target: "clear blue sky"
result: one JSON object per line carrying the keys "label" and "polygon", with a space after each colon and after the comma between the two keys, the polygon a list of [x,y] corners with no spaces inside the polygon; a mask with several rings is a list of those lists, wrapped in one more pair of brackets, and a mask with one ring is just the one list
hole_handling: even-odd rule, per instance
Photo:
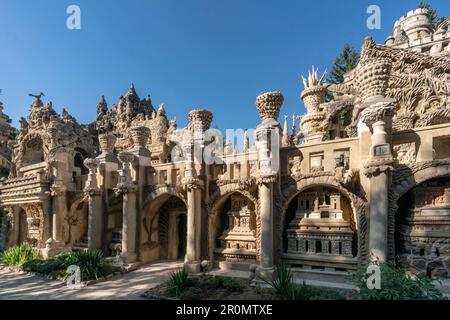
{"label": "clear blue sky", "polygon": [[[280,1],[244,0],[94,0],[0,0],[0,88],[4,89],[1,98],[5,105],[5,112],[11,116],[15,125],[20,117],[27,115],[32,98],[27,93],[44,91],[58,112],[65,106],[82,124],[94,121],[98,99],[104,94],[109,106],[117,101],[133,81],[141,98],[150,93],[155,108],[160,103],[165,103],[168,115],[176,116],[180,127],[186,125],[188,111],[194,108],[205,108],[214,112],[214,124],[221,128],[251,128],[259,123],[254,103],[256,96],[263,91],[280,90],[286,98],[281,114],[304,113],[304,107],[298,96],[302,88],[300,78],[313,64],[322,70],[330,67],[346,41],[359,49],[365,36],[370,35],[380,44],[390,34],[395,20],[408,11],[417,7],[419,1],[413,0],[344,0]],[[369,30],[366,26],[366,10],[369,4],[378,4],[382,11],[382,30]],[[81,7],[81,30],[67,30],[66,25],[66,7],[75,3]],[[441,15],[450,16],[450,4],[448,0],[430,0],[429,2]]]}

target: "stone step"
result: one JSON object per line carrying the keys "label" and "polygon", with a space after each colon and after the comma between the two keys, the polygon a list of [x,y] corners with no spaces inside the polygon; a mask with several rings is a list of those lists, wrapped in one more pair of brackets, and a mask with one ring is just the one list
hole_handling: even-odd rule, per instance
{"label": "stone step", "polygon": [[349,272],[341,271],[322,270],[297,268],[291,268],[294,278],[297,282],[308,281],[315,281],[329,283],[334,283],[346,285],[350,284],[350,280],[348,278],[350,274]]}

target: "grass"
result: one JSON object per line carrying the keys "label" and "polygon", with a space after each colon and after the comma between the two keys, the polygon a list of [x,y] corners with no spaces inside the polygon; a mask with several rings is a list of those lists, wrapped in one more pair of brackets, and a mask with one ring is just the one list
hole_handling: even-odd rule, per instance
{"label": "grass", "polygon": [[28,243],[21,244],[21,245],[9,248],[1,254],[1,259],[4,264],[11,267],[18,267],[20,268],[29,261],[39,259],[41,258],[39,252],[31,247]]}

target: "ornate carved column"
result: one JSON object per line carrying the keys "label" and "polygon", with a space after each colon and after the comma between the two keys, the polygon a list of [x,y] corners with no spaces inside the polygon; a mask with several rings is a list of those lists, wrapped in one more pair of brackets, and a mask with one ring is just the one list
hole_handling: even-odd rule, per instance
{"label": "ornate carved column", "polygon": [[126,263],[131,263],[136,261],[136,232],[137,228],[136,211],[136,188],[131,175],[130,163],[134,160],[135,156],[131,153],[127,152],[121,152],[118,156],[119,160],[122,164],[122,169],[119,170],[119,182],[115,191],[123,195],[123,212],[122,235],[122,257]]}
{"label": "ornate carved column", "polygon": [[262,277],[266,277],[271,274],[273,270],[275,254],[274,249],[274,232],[273,209],[274,183],[278,181],[279,167],[280,139],[280,125],[277,120],[284,99],[281,93],[277,92],[268,92],[257,97],[256,104],[262,122],[256,129],[256,147],[258,151],[258,178],[261,226],[260,261],[260,266],[258,269],[258,275]]}
{"label": "ornate carved column", "polygon": [[84,159],[84,165],[89,169],[88,178],[85,186],[84,191],[89,200],[88,201],[88,249],[94,249],[102,250],[103,217],[101,190],[98,185],[97,178],[97,170],[99,166],[99,159]]}
{"label": "ornate carved column", "polygon": [[363,110],[361,114],[360,120],[367,125],[372,132],[371,141],[371,146],[369,154],[369,158],[364,165],[364,174],[369,178],[370,184],[370,205],[369,240],[369,249],[372,256],[383,262],[388,259],[388,199],[390,172],[394,161],[391,152],[391,148],[388,140],[388,136],[385,130],[386,126],[386,122],[390,123],[394,109],[392,102],[385,101],[373,104]]}
{"label": "ornate carved column", "polygon": [[204,132],[209,129],[212,119],[212,113],[206,110],[194,110],[189,113],[190,122],[185,133],[182,147],[186,162],[184,175],[182,182],[187,192],[187,244],[185,262],[185,267],[188,272],[196,273],[200,271],[202,224],[202,211],[201,202],[203,182],[198,178],[196,164],[200,166],[204,166],[202,154],[204,146]]}
{"label": "ornate carved column", "polygon": [[61,177],[61,166],[62,164],[60,160],[53,160],[50,164],[54,169],[54,174],[55,180],[50,188],[52,199],[52,233],[53,245],[60,246],[64,245],[63,226],[64,217],[67,215],[67,205],[66,194],[67,188],[64,184]]}
{"label": "ornate carved column", "polygon": [[5,207],[4,210],[6,218],[6,221],[9,227],[8,230],[6,246],[14,246],[19,244],[19,237],[20,227],[19,223],[20,219],[19,214],[19,208],[15,207],[16,206],[13,206],[9,207]]}

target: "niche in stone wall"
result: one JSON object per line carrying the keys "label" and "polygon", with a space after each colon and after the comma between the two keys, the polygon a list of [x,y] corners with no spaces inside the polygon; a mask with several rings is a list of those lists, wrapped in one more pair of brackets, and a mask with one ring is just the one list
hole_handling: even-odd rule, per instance
{"label": "niche in stone wall", "polygon": [[332,257],[346,257],[351,258],[357,255],[356,229],[351,206],[349,200],[338,191],[327,187],[313,187],[302,192],[292,200],[286,212],[283,231],[283,251],[293,259],[303,257],[313,256]]}
{"label": "niche in stone wall", "polygon": [[223,206],[219,216],[217,237],[215,244],[215,256],[217,260],[221,260],[241,262],[250,262],[256,260],[256,217],[254,204],[246,197],[238,193],[233,193],[227,200]]}
{"label": "niche in stone wall", "polygon": [[434,276],[450,276],[450,266],[448,262],[450,259],[450,176],[430,180],[419,185],[408,191],[405,195],[400,198],[396,215],[395,248],[395,254],[400,257],[400,261],[405,267],[409,267],[418,272],[424,272]]}

